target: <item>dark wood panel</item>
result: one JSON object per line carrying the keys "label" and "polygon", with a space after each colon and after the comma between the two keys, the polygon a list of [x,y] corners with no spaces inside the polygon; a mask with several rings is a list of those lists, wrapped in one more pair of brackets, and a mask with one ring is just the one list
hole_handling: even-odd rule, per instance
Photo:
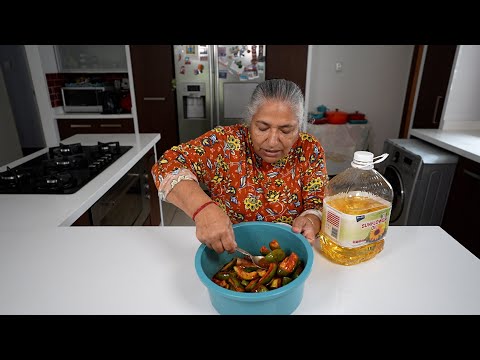
{"label": "dark wood panel", "polygon": [[446,94],[452,69],[457,46],[455,45],[429,45],[427,48],[417,100],[412,128],[438,128],[442,113]]}
{"label": "dark wood panel", "polygon": [[143,225],[144,226],[152,226],[151,219],[151,218],[152,217],[148,216],[145,221]]}
{"label": "dark wood panel", "polygon": [[407,138],[410,128],[410,123],[413,118],[413,108],[416,94],[416,90],[420,74],[420,70],[423,53],[424,49],[424,45],[415,45],[411,61],[410,70],[403,110],[400,128],[399,133],[399,138]]}
{"label": "dark wood panel", "polygon": [[[176,94],[172,86],[172,82],[174,78],[173,47],[170,45],[130,45],[132,65],[139,128],[139,132],[160,133],[161,139],[157,144],[157,150],[159,155],[174,145],[178,145],[179,141],[178,125],[176,103]],[[155,99],[150,98],[164,98],[164,100]]]}
{"label": "dark wood panel", "polygon": [[266,58],[266,67],[265,71],[266,79],[281,78],[295,82],[302,90],[303,94],[305,94],[306,75],[307,70],[308,52],[308,45],[267,45]]}
{"label": "dark wood panel", "polygon": [[90,209],[89,209],[78,218],[71,226],[92,226],[93,224],[91,217],[91,214]]}
{"label": "dark wood panel", "polygon": [[474,227],[478,220],[477,212],[470,210],[474,206],[480,203],[480,164],[460,156],[457,166],[452,185],[450,191],[441,227],[465,247],[480,259],[480,237]]}
{"label": "dark wood panel", "polygon": [[101,133],[133,133],[134,131],[133,119],[128,119],[121,118],[117,119],[57,119],[60,139],[62,140],[76,134]]}

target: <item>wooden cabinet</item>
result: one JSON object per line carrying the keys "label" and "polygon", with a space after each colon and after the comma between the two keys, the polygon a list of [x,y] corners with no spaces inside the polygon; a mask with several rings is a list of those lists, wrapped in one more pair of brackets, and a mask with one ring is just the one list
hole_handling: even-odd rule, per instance
{"label": "wooden cabinet", "polygon": [[[146,226],[156,226],[160,225],[160,207],[159,203],[158,192],[153,181],[153,178],[151,174],[151,169],[154,164],[155,159],[153,149],[150,149],[144,156],[140,161],[142,161],[145,168],[145,176],[148,176],[146,187],[148,189],[147,196],[149,198],[150,212],[144,223],[141,225]],[[71,226],[93,226],[92,213],[91,208],[83,213]]]}
{"label": "wooden cabinet", "polygon": [[295,82],[301,89],[305,95],[306,76],[308,56],[308,45],[267,45],[266,58],[266,79],[281,78]]}
{"label": "wooden cabinet", "polygon": [[73,73],[106,73],[119,72],[121,73],[128,72],[126,58],[125,45],[55,45],[55,54],[58,66],[59,72],[66,73],[70,72]]}
{"label": "wooden cabinet", "polygon": [[412,128],[438,128],[440,123],[449,82],[457,47],[456,45],[428,45],[424,63],[413,121]]}
{"label": "wooden cabinet", "polygon": [[122,118],[114,119],[116,118],[94,119],[63,119],[57,119],[57,122],[59,131],[60,141],[76,134],[97,133],[133,133],[134,131],[133,118]]}
{"label": "wooden cabinet", "polygon": [[480,237],[475,229],[475,226],[478,220],[478,211],[475,211],[475,207],[480,203],[480,163],[475,162],[466,158],[460,157],[457,166],[452,185],[450,191],[441,227],[471,252],[480,258]]}
{"label": "wooden cabinet", "polygon": [[176,103],[176,93],[171,85],[174,78],[173,49],[172,45],[130,45],[130,51],[132,66],[132,71],[135,93],[139,131],[141,133],[160,133],[161,139],[157,144],[157,151],[159,156],[166,150],[174,146],[179,144],[179,136]]}
{"label": "wooden cabinet", "polygon": [[91,212],[89,208],[88,210],[83,213],[71,226],[92,226],[93,224],[91,217]]}

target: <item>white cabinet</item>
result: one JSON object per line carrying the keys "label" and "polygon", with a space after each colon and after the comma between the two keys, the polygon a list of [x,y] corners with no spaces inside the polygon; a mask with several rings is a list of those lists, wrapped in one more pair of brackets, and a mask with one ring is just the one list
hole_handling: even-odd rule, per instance
{"label": "white cabinet", "polygon": [[55,45],[55,54],[60,72],[85,73],[86,72],[91,73],[122,72],[128,72],[126,57],[125,45]]}
{"label": "white cabinet", "polygon": [[53,45],[38,45],[39,54],[40,54],[41,63],[43,70],[45,74],[55,73],[59,73],[57,61],[55,55],[55,46]]}

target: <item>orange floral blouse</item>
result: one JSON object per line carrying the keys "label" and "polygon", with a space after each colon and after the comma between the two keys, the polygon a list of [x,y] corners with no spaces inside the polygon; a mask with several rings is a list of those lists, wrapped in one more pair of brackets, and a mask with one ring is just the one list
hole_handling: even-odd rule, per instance
{"label": "orange floral blouse", "polygon": [[306,133],[301,133],[287,156],[274,163],[267,163],[254,153],[248,127],[242,124],[228,126],[219,126],[209,131],[200,137],[167,150],[152,167],[152,174],[161,199],[165,200],[168,194],[177,183],[184,180],[192,180],[205,184],[210,192],[210,196],[228,215],[233,223],[252,221],[284,222],[291,225],[294,219],[304,211],[310,209],[321,210],[324,196],[324,187],[328,180],[324,152],[323,148],[316,138]]}

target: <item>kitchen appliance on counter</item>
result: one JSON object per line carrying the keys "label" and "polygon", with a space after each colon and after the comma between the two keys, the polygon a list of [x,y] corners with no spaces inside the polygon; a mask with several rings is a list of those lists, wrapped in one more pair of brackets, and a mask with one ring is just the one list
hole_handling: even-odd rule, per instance
{"label": "kitchen appliance on counter", "polygon": [[441,226],[448,196],[458,160],[458,156],[445,150],[420,140],[411,138],[409,139],[387,139],[384,143],[383,151],[389,154],[386,160],[377,165],[379,171],[389,182],[392,186],[394,194],[390,219],[390,225],[416,225]]}
{"label": "kitchen appliance on counter", "polygon": [[173,45],[179,132],[180,142],[184,142],[195,138],[218,125],[231,125],[243,121],[247,104],[253,91],[258,84],[265,80],[266,52],[266,45]]}
{"label": "kitchen appliance on counter", "polygon": [[65,113],[103,113],[106,99],[104,95],[113,93],[113,87],[109,86],[69,86],[61,88],[62,100]]}
{"label": "kitchen appliance on counter", "polygon": [[79,143],[67,145],[62,144],[58,146],[49,148],[47,153],[38,156],[24,163],[12,168],[6,167],[6,171],[0,172],[0,194],[72,194],[76,192],[129,150],[133,146],[122,146],[117,142],[100,143],[99,141],[97,145],[86,146]]}

